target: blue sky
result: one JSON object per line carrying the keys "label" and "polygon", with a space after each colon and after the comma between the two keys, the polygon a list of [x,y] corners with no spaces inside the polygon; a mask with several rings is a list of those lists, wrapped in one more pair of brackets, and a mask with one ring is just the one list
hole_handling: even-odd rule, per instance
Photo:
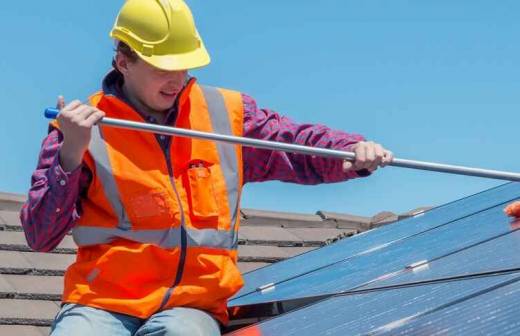
{"label": "blue sky", "polygon": [[[320,123],[363,135],[388,147],[400,158],[439,162],[502,170],[520,171],[518,144],[520,117],[520,2],[513,0],[407,0],[359,0],[287,1],[189,0],[201,34],[212,57],[212,65],[192,73],[203,83],[242,91],[253,96],[262,107],[268,107],[302,122]],[[0,149],[3,159],[0,169],[0,191],[25,193],[29,186],[31,173],[35,166],[41,141],[46,134],[47,122],[42,116],[43,108],[54,105],[57,94],[63,94],[67,100],[84,99],[99,88],[101,78],[110,67],[113,45],[107,34],[123,1],[54,1],[5,2],[0,13],[0,28],[3,33],[3,54],[0,60],[0,98],[4,110],[0,133]],[[322,210],[371,215],[382,210],[401,212],[423,205],[438,205],[502,183],[498,181],[389,167],[368,178],[342,183],[309,187],[275,182],[247,185],[242,207],[311,213]]]}

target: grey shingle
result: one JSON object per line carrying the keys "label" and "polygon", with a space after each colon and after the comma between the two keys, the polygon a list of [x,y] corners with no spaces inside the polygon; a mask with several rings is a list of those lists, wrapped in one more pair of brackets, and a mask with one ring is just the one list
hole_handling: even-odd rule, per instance
{"label": "grey shingle", "polygon": [[8,299],[0,299],[0,324],[26,324],[31,323],[34,325],[49,325],[59,310],[59,304],[52,301],[30,300]]}
{"label": "grey shingle", "polygon": [[370,228],[371,220],[373,220],[369,217],[358,216],[349,214],[338,213],[325,211],[318,211],[317,214],[326,222],[335,223],[333,227],[345,229],[352,229],[360,231],[363,231]]}
{"label": "grey shingle", "polygon": [[31,269],[32,267],[28,260],[23,257],[22,252],[8,251],[0,251],[0,273],[4,273],[11,272],[7,270],[22,270]]}
{"label": "grey shingle", "polygon": [[10,285],[11,292],[20,297],[34,299],[42,299],[59,300],[63,290],[63,277],[59,276],[45,276],[23,275],[11,275],[5,274],[1,277]]}
{"label": "grey shingle", "polygon": [[266,262],[275,262],[287,258],[288,256],[287,252],[283,249],[279,247],[273,246],[249,245],[240,245],[238,251],[239,249],[239,260],[243,261]]}
{"label": "grey shingle", "polygon": [[8,193],[0,192],[0,210],[4,210],[9,211],[18,212],[23,204],[27,198],[27,196],[19,194]]}
{"label": "grey shingle", "polygon": [[4,274],[0,274],[0,295],[5,296],[5,294],[9,293],[13,293],[15,290],[13,287],[7,279],[7,275]]}
{"label": "grey shingle", "polygon": [[51,275],[62,274],[65,270],[75,259],[75,255],[69,254],[45,253],[26,252],[8,251],[0,251],[0,273],[13,273],[17,274],[26,273]]}
{"label": "grey shingle", "polygon": [[[0,233],[0,250],[25,251],[31,251],[31,248],[27,244],[24,233],[19,231],[5,231]],[[67,235],[58,246],[55,251],[70,253],[75,253],[76,246],[71,236]]]}
{"label": "grey shingle", "polygon": [[288,257],[292,257],[309,251],[313,250],[317,247],[292,247],[290,248],[282,248]]}
{"label": "grey shingle", "polygon": [[306,242],[320,242],[322,243],[330,239],[333,239],[343,234],[343,233],[347,233],[351,235],[357,232],[356,230],[346,229],[324,228],[319,230],[315,229],[303,228],[288,228],[287,230],[302,240]]}
{"label": "grey shingle", "polygon": [[39,270],[59,271],[63,271],[75,261],[75,255],[64,254],[48,253],[21,252],[20,252],[33,268]]}
{"label": "grey shingle", "polygon": [[286,227],[317,227],[321,228],[329,224],[325,223],[320,216],[309,214],[300,214],[281,212],[269,211],[246,209],[242,209],[241,212],[243,217],[242,224],[244,226],[254,225]]}
{"label": "grey shingle", "polygon": [[399,219],[397,215],[391,212],[385,211],[386,212],[381,212],[372,217],[372,223],[371,227],[377,227],[398,221]]}
{"label": "grey shingle", "polygon": [[3,229],[10,230],[15,230],[19,231],[22,230],[21,221],[20,223],[19,213],[18,211],[10,210],[0,210],[0,225],[1,225]]}
{"label": "grey shingle", "polygon": [[0,335],[11,336],[11,335],[16,336],[46,336],[50,334],[50,327],[37,327],[33,326],[15,325],[0,325]]}
{"label": "grey shingle", "polygon": [[314,247],[279,247],[273,246],[251,245],[243,245],[239,247],[239,260],[243,261],[258,262],[265,262],[270,263],[279,261],[308,251],[314,249]]}
{"label": "grey shingle", "polygon": [[239,264],[238,262],[238,267],[242,274],[262,267],[263,267],[270,264],[269,263],[255,262],[240,262]]}
{"label": "grey shingle", "polygon": [[303,243],[302,239],[290,233],[288,229],[279,227],[257,226],[245,226],[240,228],[240,234],[241,238],[247,242],[251,242],[259,244],[266,244],[282,246],[290,246]]}

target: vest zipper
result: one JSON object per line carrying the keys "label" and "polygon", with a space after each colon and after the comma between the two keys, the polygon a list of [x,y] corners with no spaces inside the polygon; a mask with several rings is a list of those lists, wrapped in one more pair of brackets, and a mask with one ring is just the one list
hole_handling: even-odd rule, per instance
{"label": "vest zipper", "polygon": [[167,164],[169,174],[169,178],[176,195],[177,201],[179,205],[181,213],[181,222],[180,226],[181,240],[181,248],[178,266],[176,275],[175,280],[171,287],[167,291],[160,306],[159,311],[162,310],[170,298],[174,288],[180,283],[183,274],[186,256],[187,244],[187,234],[185,226],[185,219],[184,212],[180,198],[175,184],[173,168],[171,164],[171,160],[170,149],[171,141],[168,141],[168,146],[163,150]]}
{"label": "vest zipper", "polygon": [[[172,139],[170,136],[168,139],[167,144],[163,146],[163,144],[160,140],[159,136],[155,136],[165,156],[169,175],[170,182],[173,188],[180,208],[181,214],[180,232],[181,236],[180,243],[180,255],[175,280],[171,287],[169,288],[164,296],[158,311],[162,310],[169,300],[175,287],[181,282],[184,270],[187,250],[187,233],[185,225],[185,216],[180,197],[175,184],[173,167],[171,163],[171,155],[170,150]],[[190,85],[193,79],[189,79],[185,86],[178,95],[174,104],[176,111],[175,121],[177,120],[180,114],[179,103],[180,98],[188,85]]]}

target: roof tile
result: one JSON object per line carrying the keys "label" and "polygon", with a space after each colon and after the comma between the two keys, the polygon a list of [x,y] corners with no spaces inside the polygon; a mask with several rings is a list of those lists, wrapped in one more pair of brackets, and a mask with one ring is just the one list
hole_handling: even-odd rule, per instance
{"label": "roof tile", "polygon": [[5,297],[6,296],[5,294],[11,293],[15,291],[15,290],[8,280],[7,279],[7,275],[3,274],[0,274],[0,295],[1,297]]}
{"label": "roof tile", "polygon": [[53,320],[59,309],[59,304],[52,301],[32,300],[6,299],[0,299],[0,324],[12,324],[33,323],[33,325],[49,325],[52,320]]}
{"label": "roof tile", "polygon": [[69,254],[45,253],[24,252],[20,252],[29,263],[33,269],[45,271],[63,271],[75,261],[75,255]]}
{"label": "roof tile", "polygon": [[356,230],[349,229],[345,229],[325,228],[319,230],[306,228],[289,228],[288,231],[298,237],[302,240],[309,243],[313,242],[322,243],[321,246],[326,241],[337,237],[344,234],[351,235],[356,233]]}
{"label": "roof tile", "polygon": [[14,211],[0,210],[0,225],[1,225],[3,229],[14,230],[22,230],[21,221],[20,223],[19,213],[18,211]]}
{"label": "roof tile", "polygon": [[63,281],[63,277],[59,276],[10,275],[4,274],[2,276],[3,280],[9,283],[13,293],[23,296],[24,298],[39,299],[46,298],[44,299],[60,300],[64,285]]}
{"label": "roof tile", "polygon": [[0,335],[5,335],[28,336],[45,336],[50,334],[50,327],[40,327],[21,325],[0,325]]}
{"label": "roof tile", "polygon": [[22,252],[10,251],[0,251],[0,273],[10,273],[10,270],[24,270],[31,269],[32,267],[28,260],[23,257]]}
{"label": "roof tile", "polygon": [[[19,231],[5,231],[0,234],[0,250],[28,251],[31,251],[31,249],[27,244],[24,233]],[[71,253],[75,253],[76,250],[76,246],[71,236],[67,235],[58,246],[55,250],[58,251]]]}
{"label": "roof tile", "polygon": [[275,262],[284,259],[288,257],[287,253],[282,248],[274,246],[248,245],[239,245],[239,260],[243,261],[266,262]]}
{"label": "roof tile", "polygon": [[262,267],[269,265],[269,263],[257,262],[246,262],[244,263],[240,263],[239,262],[238,267],[242,274],[243,273],[249,272]]}
{"label": "roof tile", "polygon": [[322,228],[329,224],[325,223],[320,216],[309,214],[300,214],[281,212],[269,211],[246,209],[242,209],[241,212],[244,219],[242,221],[243,226],[252,225],[270,226],[289,227],[317,227]]}
{"label": "roof tile", "polygon": [[300,244],[303,242],[301,238],[298,237],[293,234],[287,229],[279,227],[255,226],[245,226],[240,228],[240,237],[245,240],[251,242],[263,243],[265,244],[269,242],[274,245],[281,245],[290,246],[296,244]]}
{"label": "roof tile", "polygon": [[339,228],[350,229],[354,229],[360,231],[365,230],[369,228],[371,223],[371,218],[369,217],[358,216],[349,214],[339,213],[324,211],[318,211],[317,213],[325,222],[329,222],[335,223],[334,227]]}

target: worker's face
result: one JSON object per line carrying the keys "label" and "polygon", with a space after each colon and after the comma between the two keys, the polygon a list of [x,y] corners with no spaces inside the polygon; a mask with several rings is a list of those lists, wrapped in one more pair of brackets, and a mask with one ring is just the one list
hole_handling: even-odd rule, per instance
{"label": "worker's face", "polygon": [[187,71],[166,71],[158,69],[139,59],[133,62],[129,61],[124,55],[118,54],[116,60],[118,67],[124,76],[125,84],[128,93],[133,95],[143,104],[155,111],[165,111],[171,108],[174,103],[177,96],[184,86],[187,78]]}

